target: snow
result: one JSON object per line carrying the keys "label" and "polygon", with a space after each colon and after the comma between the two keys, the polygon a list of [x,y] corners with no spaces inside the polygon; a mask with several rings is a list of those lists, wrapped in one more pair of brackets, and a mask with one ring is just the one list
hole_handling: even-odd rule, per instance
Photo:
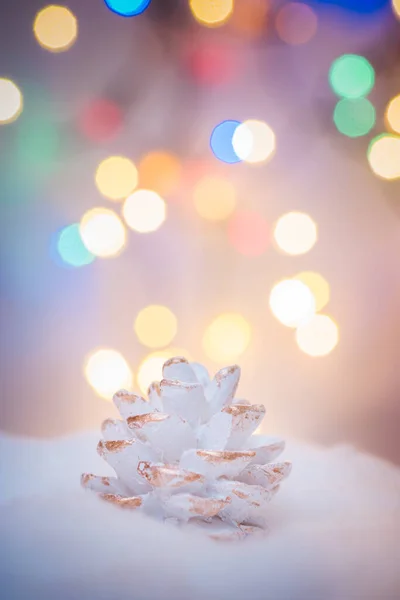
{"label": "snow", "polygon": [[161,599],[210,600],[342,600],[365,599],[394,600],[400,598],[400,580],[398,565],[400,553],[400,470],[386,462],[344,446],[329,449],[296,442],[289,443],[283,458],[293,461],[293,472],[270,504],[270,533],[265,539],[226,544],[211,541],[192,531],[185,532],[142,516],[137,512],[122,511],[81,490],[79,480],[81,472],[109,473],[107,466],[95,453],[99,432],[89,432],[71,437],[45,441],[0,436],[0,578],[4,599],[65,600],[75,599],[134,600]]}

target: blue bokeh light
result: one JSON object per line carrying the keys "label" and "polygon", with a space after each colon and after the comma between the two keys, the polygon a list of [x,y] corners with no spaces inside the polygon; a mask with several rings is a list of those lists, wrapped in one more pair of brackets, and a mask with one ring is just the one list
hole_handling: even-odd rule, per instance
{"label": "blue bokeh light", "polygon": [[216,126],[211,134],[210,143],[211,148],[215,156],[220,160],[226,163],[232,164],[240,162],[242,161],[237,155],[234,150],[232,142],[233,136],[236,129],[240,123],[240,121],[232,120],[225,120]]}
{"label": "blue bokeh light", "polygon": [[335,5],[348,10],[358,13],[368,14],[373,13],[385,7],[390,5],[390,0],[314,0],[314,3]]}
{"label": "blue bokeh light", "polygon": [[73,224],[64,228],[59,232],[57,240],[57,251],[64,264],[74,267],[79,267],[87,265],[94,261],[95,257],[85,246],[80,235],[79,224]]}
{"label": "blue bokeh light", "polygon": [[104,0],[108,8],[113,12],[121,16],[128,17],[136,16],[141,14],[147,9],[150,4],[151,0]]}

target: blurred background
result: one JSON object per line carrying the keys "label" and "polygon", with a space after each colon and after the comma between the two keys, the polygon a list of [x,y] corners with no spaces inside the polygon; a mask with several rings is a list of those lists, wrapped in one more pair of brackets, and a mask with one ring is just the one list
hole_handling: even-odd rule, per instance
{"label": "blurred background", "polygon": [[265,431],[329,444],[345,441],[399,463],[400,319],[400,213],[399,209],[400,147],[400,0],[327,0],[296,2],[281,0],[76,0],[53,6],[41,0],[15,0],[2,10],[0,45],[0,131],[1,431],[8,433],[48,438],[99,426],[114,411],[109,398],[121,387],[145,392],[151,380],[160,378],[163,359],[179,354],[207,365],[211,372],[236,361],[243,367],[239,397],[267,404]]}

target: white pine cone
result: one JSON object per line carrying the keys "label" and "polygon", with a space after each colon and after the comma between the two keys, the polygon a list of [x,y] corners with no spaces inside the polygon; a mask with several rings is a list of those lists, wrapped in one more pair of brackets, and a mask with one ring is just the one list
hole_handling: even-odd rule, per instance
{"label": "white pine cone", "polygon": [[244,537],[251,533],[261,532],[266,528],[267,504],[291,469],[290,462],[273,462],[284,448],[284,441],[274,438],[259,438],[252,435],[263,419],[265,407],[234,399],[240,376],[240,367],[234,366],[221,369],[211,381],[204,366],[177,357],[169,360],[163,365],[163,381],[151,385],[148,392],[149,401],[123,390],[115,394],[114,400],[123,420],[105,420],[102,429],[104,439],[99,442],[98,451],[114,470],[117,477],[104,477],[88,474],[82,475],[82,486],[101,495],[103,499],[125,508],[134,509],[139,508],[149,514],[179,523],[186,522],[203,526],[213,538]]}

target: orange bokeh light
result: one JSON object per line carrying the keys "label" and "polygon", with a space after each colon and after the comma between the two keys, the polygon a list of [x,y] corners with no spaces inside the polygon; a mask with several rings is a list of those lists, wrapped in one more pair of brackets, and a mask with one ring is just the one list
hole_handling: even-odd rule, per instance
{"label": "orange bokeh light", "polygon": [[234,31],[242,35],[250,37],[259,37],[265,30],[269,7],[269,1],[263,0],[236,0],[233,14],[230,23]]}
{"label": "orange bokeh light", "polygon": [[152,190],[163,196],[167,196],[174,193],[179,187],[181,179],[182,168],[178,157],[171,153],[166,151],[153,151],[144,156],[139,165],[139,178],[141,187]]}

